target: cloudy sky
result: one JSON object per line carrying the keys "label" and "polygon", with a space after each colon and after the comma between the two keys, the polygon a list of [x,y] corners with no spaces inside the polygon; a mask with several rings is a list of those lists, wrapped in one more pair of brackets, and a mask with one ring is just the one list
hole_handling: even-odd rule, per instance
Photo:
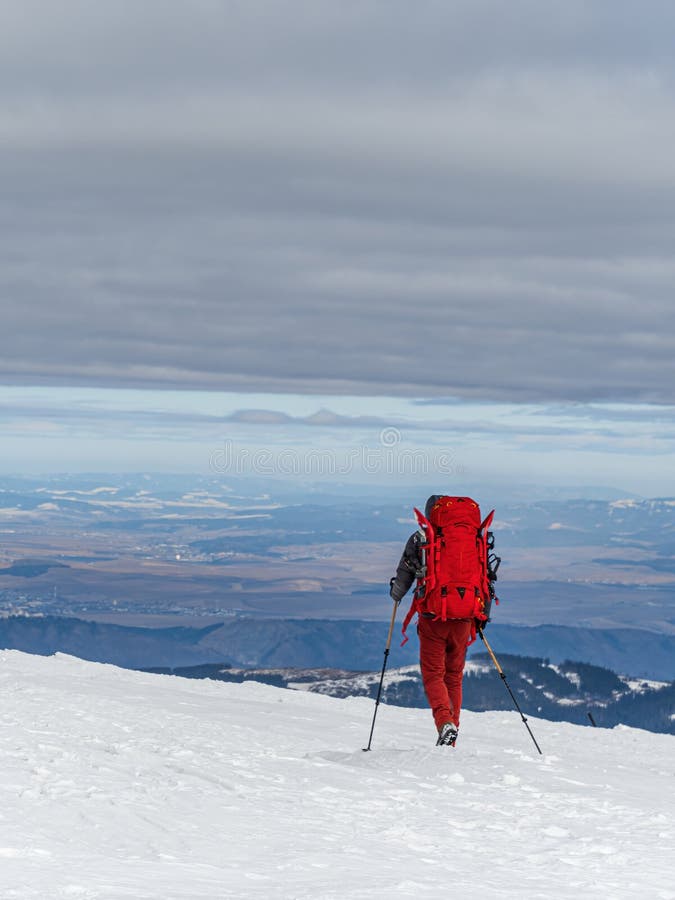
{"label": "cloudy sky", "polygon": [[[130,421],[155,428],[161,392],[193,391],[184,398],[225,416],[221,434],[242,423],[237,411],[263,408],[279,415],[266,426],[283,443],[302,442],[312,426],[297,420],[325,407],[375,434],[381,418],[433,442],[420,424],[420,410],[442,409],[433,427],[446,443],[467,441],[466,421],[485,425],[467,457],[488,445],[539,463],[547,475],[594,476],[603,456],[613,482],[647,490],[646,468],[664,478],[673,464],[672,407],[675,401],[675,65],[672,50],[675,8],[670,2],[525,2],[257,0],[143,0],[8,1],[0,4],[0,299],[0,375],[6,439],[3,467],[15,471],[31,435],[82,435],[68,411],[70,389],[97,390],[101,438],[112,409],[124,404]],[[185,412],[163,410],[165,431],[185,440]],[[193,439],[208,445],[196,414]],[[62,465],[85,465],[66,453]],[[29,450],[39,464],[42,442]]]}

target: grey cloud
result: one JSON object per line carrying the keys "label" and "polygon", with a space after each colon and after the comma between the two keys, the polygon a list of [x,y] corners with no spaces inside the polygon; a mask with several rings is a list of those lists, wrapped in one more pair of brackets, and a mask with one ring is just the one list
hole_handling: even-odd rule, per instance
{"label": "grey cloud", "polygon": [[521,400],[675,400],[675,310],[671,298],[675,233],[675,103],[670,42],[675,13],[668,4],[543,4],[539,2],[429,4],[423,15],[405,3],[252,2],[248,3],[64,2],[50,14],[35,0],[5,7],[0,35],[0,187],[2,194],[0,378],[11,383],[65,383],[254,390],[456,396]]}
{"label": "grey cloud", "polygon": [[476,71],[533,68],[580,67],[615,68],[669,63],[672,55],[671,37],[675,14],[667,0],[649,0],[639,6],[623,2],[569,0],[564,5],[533,0],[513,0],[507,8],[497,0],[430,0],[413,12],[407,0],[363,0],[338,4],[322,0],[255,0],[226,2],[195,0],[188,5],[170,0],[147,0],[142,4],[124,0],[91,3],[86,0],[63,0],[55,7],[38,0],[4,4],[0,34],[6,77],[17,72],[30,81],[85,93],[96,89],[116,94],[125,86],[130,92],[168,90],[193,85],[222,85],[233,80],[268,86],[311,79],[324,85],[380,88],[410,84],[427,90],[448,84],[462,72],[471,77]]}
{"label": "grey cloud", "polygon": [[550,418],[558,416],[563,416],[569,420],[576,419],[591,422],[601,421],[606,422],[661,425],[675,426],[675,406],[646,404],[638,407],[598,407],[593,405],[579,404],[566,404],[562,406],[547,406],[532,410],[532,415]]}
{"label": "grey cloud", "polygon": [[[599,438],[609,447],[616,443],[621,446],[636,439],[632,436],[627,437],[623,428],[610,426],[611,417],[604,422],[604,413],[598,413],[590,428],[584,429],[572,418],[563,424],[511,423],[502,414],[494,419],[448,419],[429,421],[368,416],[344,416],[323,408],[308,416],[293,416],[270,410],[252,409],[238,411],[224,418],[225,422],[268,426],[307,426],[326,429],[345,428],[352,434],[361,430],[381,430],[391,437],[395,429],[399,435],[392,440],[395,444],[423,432],[425,441],[434,444],[445,442],[450,438],[493,436],[502,441],[545,442],[552,438],[561,439],[576,446],[596,444]],[[675,423],[670,421],[671,428],[660,427],[650,437],[650,447],[658,445],[670,453],[675,443]]]}

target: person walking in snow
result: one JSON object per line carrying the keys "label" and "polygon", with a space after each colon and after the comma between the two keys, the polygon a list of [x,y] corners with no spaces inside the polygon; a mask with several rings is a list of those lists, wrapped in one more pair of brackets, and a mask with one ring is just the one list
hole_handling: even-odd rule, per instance
{"label": "person walking in snow", "polygon": [[420,668],[425,691],[438,733],[437,745],[456,746],[462,699],[462,683],[467,647],[475,640],[477,627],[484,628],[488,620],[493,593],[491,582],[495,580],[499,559],[490,555],[492,536],[487,530],[492,521],[493,512],[482,523],[478,504],[470,498],[433,495],[427,499],[424,515],[415,509],[419,528],[408,540],[394,576],[390,581],[390,597],[399,604],[417,578],[413,602],[403,627],[404,633],[413,615],[418,614],[417,630],[420,647]]}

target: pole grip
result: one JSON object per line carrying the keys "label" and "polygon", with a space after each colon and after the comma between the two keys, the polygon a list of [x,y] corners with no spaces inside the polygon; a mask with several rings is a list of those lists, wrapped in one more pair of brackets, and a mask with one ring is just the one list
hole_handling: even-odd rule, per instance
{"label": "pole grip", "polygon": [[394,602],[387,640],[385,651],[385,655],[388,655],[390,649],[395,621],[397,611],[400,601],[394,601]]}

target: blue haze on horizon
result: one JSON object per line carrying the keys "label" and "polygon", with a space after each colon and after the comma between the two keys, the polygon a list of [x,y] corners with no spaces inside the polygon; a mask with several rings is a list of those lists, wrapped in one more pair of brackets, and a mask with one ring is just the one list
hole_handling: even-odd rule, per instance
{"label": "blue haze on horizon", "polygon": [[299,483],[317,478],[380,484],[427,483],[531,482],[545,486],[607,486],[645,496],[665,496],[672,493],[672,472],[675,450],[675,419],[673,407],[637,404],[523,404],[386,397],[227,393],[223,392],[40,387],[0,387],[0,415],[3,440],[1,474],[76,472],[194,472],[203,474],[287,477]]}

